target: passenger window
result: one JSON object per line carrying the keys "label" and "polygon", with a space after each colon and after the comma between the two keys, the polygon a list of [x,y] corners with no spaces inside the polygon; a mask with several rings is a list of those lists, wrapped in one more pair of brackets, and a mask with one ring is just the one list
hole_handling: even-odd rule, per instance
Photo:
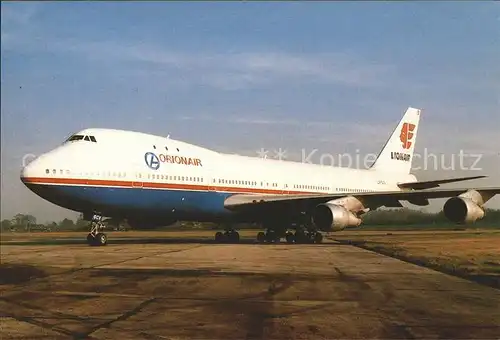
{"label": "passenger window", "polygon": [[50,172],[50,170],[48,169],[46,169],[46,174],[49,174]]}

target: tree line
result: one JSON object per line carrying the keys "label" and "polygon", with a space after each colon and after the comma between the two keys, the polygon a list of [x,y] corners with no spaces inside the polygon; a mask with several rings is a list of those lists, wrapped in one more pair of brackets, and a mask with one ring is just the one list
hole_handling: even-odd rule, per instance
{"label": "tree line", "polygon": [[[452,226],[453,224],[444,216],[443,212],[432,213],[405,208],[401,209],[383,209],[370,212],[363,216],[363,226],[387,226],[397,228],[397,227],[420,226]],[[38,223],[35,216],[28,214],[24,214],[18,213],[11,219],[5,219],[1,221],[1,232],[13,231],[19,232],[58,231],[87,231],[89,228],[89,222],[84,220],[82,214],[75,220],[65,218],[58,222],[51,222],[42,224]],[[486,213],[484,218],[476,222],[474,226],[500,227],[500,209],[486,209]],[[165,228],[218,228],[213,223],[179,222]],[[118,226],[110,226],[111,229],[120,230],[126,230],[131,229],[125,222]],[[254,228],[257,226],[253,224],[251,225],[238,225],[239,229],[250,228]]]}
{"label": "tree line", "polygon": [[89,223],[83,220],[83,216],[81,214],[75,221],[69,218],[65,218],[59,222],[37,223],[37,220],[35,216],[28,214],[17,213],[12,219],[5,219],[1,221],[1,231],[33,232],[40,231],[66,231],[88,229]]}

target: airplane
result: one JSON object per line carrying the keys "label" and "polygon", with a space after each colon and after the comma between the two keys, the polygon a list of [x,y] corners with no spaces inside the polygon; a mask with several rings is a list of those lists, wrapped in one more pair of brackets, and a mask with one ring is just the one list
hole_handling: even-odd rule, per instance
{"label": "airplane", "polygon": [[500,187],[452,189],[439,188],[441,184],[487,177],[477,176],[425,181],[418,181],[411,168],[421,113],[420,109],[409,107],[372,164],[366,170],[226,154],[171,138],[117,129],[90,128],[74,133],[56,148],[38,157],[21,170],[21,181],[33,192],[49,202],[83,214],[85,220],[91,221],[87,242],[90,246],[103,246],[109,243],[104,230],[106,221],[126,221],[134,229],[147,229],[170,225],[178,221],[216,222],[225,230],[216,232],[214,241],[237,243],[240,235],[234,227],[237,223],[257,223],[264,231],[258,232],[257,241],[261,243],[275,243],[284,238],[288,243],[321,243],[325,232],[332,232],[361,226],[364,213],[383,207],[403,207],[402,200],[421,207],[429,204],[429,199],[448,198],[443,207],[444,215],[454,223],[471,223],[485,216],[484,204],[500,192]]}

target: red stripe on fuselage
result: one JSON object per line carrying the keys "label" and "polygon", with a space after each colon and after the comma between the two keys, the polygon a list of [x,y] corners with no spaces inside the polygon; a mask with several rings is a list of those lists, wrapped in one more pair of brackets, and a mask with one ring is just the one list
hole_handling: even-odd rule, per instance
{"label": "red stripe on fuselage", "polygon": [[213,191],[220,192],[243,193],[268,194],[317,194],[321,192],[270,189],[254,188],[237,187],[219,186],[215,185],[211,186],[207,185],[152,182],[131,181],[109,180],[88,179],[66,178],[44,177],[25,177],[21,180],[27,184],[44,184],[67,185],[90,186],[119,187],[132,188],[186,190],[199,191]]}

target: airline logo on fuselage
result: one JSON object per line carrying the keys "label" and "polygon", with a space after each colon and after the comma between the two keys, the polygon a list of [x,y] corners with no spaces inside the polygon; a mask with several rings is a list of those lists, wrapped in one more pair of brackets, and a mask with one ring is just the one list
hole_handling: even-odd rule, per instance
{"label": "airline logo on fuselage", "polygon": [[155,153],[151,152],[147,152],[144,157],[146,165],[150,168],[154,170],[158,170],[161,163],[181,164],[191,166],[202,166],[201,160],[197,158],[188,157],[184,156],[175,156],[163,154],[156,155]]}

